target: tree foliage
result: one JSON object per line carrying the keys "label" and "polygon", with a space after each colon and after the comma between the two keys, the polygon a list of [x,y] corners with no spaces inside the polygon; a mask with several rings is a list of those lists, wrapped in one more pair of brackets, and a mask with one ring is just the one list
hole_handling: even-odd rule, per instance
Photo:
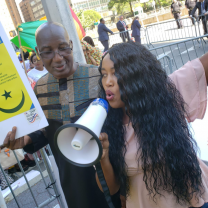
{"label": "tree foliage", "polygon": [[81,10],[78,12],[75,11],[75,12],[81,23],[84,29],[85,28],[89,28],[93,26],[94,24],[94,22],[99,21],[101,17],[101,15],[97,12],[94,10],[87,10],[83,11]]}
{"label": "tree foliage", "polygon": [[[117,14],[122,14],[127,11],[133,12],[132,6],[132,2],[135,2],[135,0],[110,0],[110,2],[108,4],[108,9],[113,11],[117,11]],[[138,7],[139,6],[143,7],[144,12],[145,12],[149,11],[153,9],[152,5],[152,1],[154,0],[149,0],[149,2],[143,3],[139,3],[139,0],[134,6],[134,7]],[[163,7],[170,6],[172,2],[172,0],[155,0],[156,4],[156,8],[158,8]]]}
{"label": "tree foliage", "polygon": [[123,8],[124,10],[125,5],[128,4],[130,8],[130,10],[133,14],[132,3],[132,2],[136,0],[110,0],[110,2],[108,4],[108,9],[111,10],[114,6],[117,10],[117,13],[121,13],[118,11],[122,11]]}

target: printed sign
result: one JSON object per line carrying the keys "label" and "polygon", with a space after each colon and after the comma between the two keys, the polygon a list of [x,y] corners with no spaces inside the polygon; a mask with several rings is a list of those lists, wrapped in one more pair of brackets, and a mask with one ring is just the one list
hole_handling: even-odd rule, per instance
{"label": "printed sign", "polygon": [[0,146],[3,142],[5,137],[9,131],[11,131],[13,126],[17,127],[16,139],[27,134],[43,128],[48,125],[46,118],[32,89],[29,82],[24,70],[21,65],[9,40],[0,21],[0,133]]}

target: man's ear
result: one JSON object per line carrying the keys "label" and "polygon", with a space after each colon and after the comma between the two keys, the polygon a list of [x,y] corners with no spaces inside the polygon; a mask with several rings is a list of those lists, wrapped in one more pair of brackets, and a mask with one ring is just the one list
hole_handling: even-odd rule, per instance
{"label": "man's ear", "polygon": [[40,60],[40,56],[39,51],[37,46],[35,47],[37,59]]}

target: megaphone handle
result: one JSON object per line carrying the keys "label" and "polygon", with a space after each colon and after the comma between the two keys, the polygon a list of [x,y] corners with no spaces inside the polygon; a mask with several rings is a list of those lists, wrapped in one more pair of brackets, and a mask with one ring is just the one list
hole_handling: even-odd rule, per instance
{"label": "megaphone handle", "polygon": [[106,201],[107,201],[109,208],[115,208],[112,202],[110,192],[105,179],[102,169],[100,162],[95,165],[98,177],[104,193]]}

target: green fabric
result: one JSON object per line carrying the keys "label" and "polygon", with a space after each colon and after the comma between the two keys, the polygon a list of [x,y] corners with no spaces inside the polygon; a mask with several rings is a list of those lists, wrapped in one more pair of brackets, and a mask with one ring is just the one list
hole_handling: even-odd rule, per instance
{"label": "green fabric", "polygon": [[[36,31],[39,26],[44,23],[48,21],[46,20],[39,21],[38,19],[38,21],[22,23],[22,24],[18,26],[18,28],[22,28],[24,30],[19,32],[20,34],[21,43],[22,47],[30,52],[31,50],[35,50],[36,45],[35,34]],[[11,38],[11,42],[13,42],[19,49],[19,45],[18,36],[17,36],[12,39]],[[29,48],[31,49],[28,49]]]}
{"label": "green fabric", "polygon": [[[19,43],[18,36],[15,36],[12,40],[11,38],[11,42],[13,42],[19,49]],[[27,44],[24,40],[25,39],[19,38],[21,39],[21,43],[24,49],[25,48],[26,49],[25,46],[29,48],[31,48],[31,46]],[[29,51],[30,52],[32,50],[28,49],[26,50]]]}

